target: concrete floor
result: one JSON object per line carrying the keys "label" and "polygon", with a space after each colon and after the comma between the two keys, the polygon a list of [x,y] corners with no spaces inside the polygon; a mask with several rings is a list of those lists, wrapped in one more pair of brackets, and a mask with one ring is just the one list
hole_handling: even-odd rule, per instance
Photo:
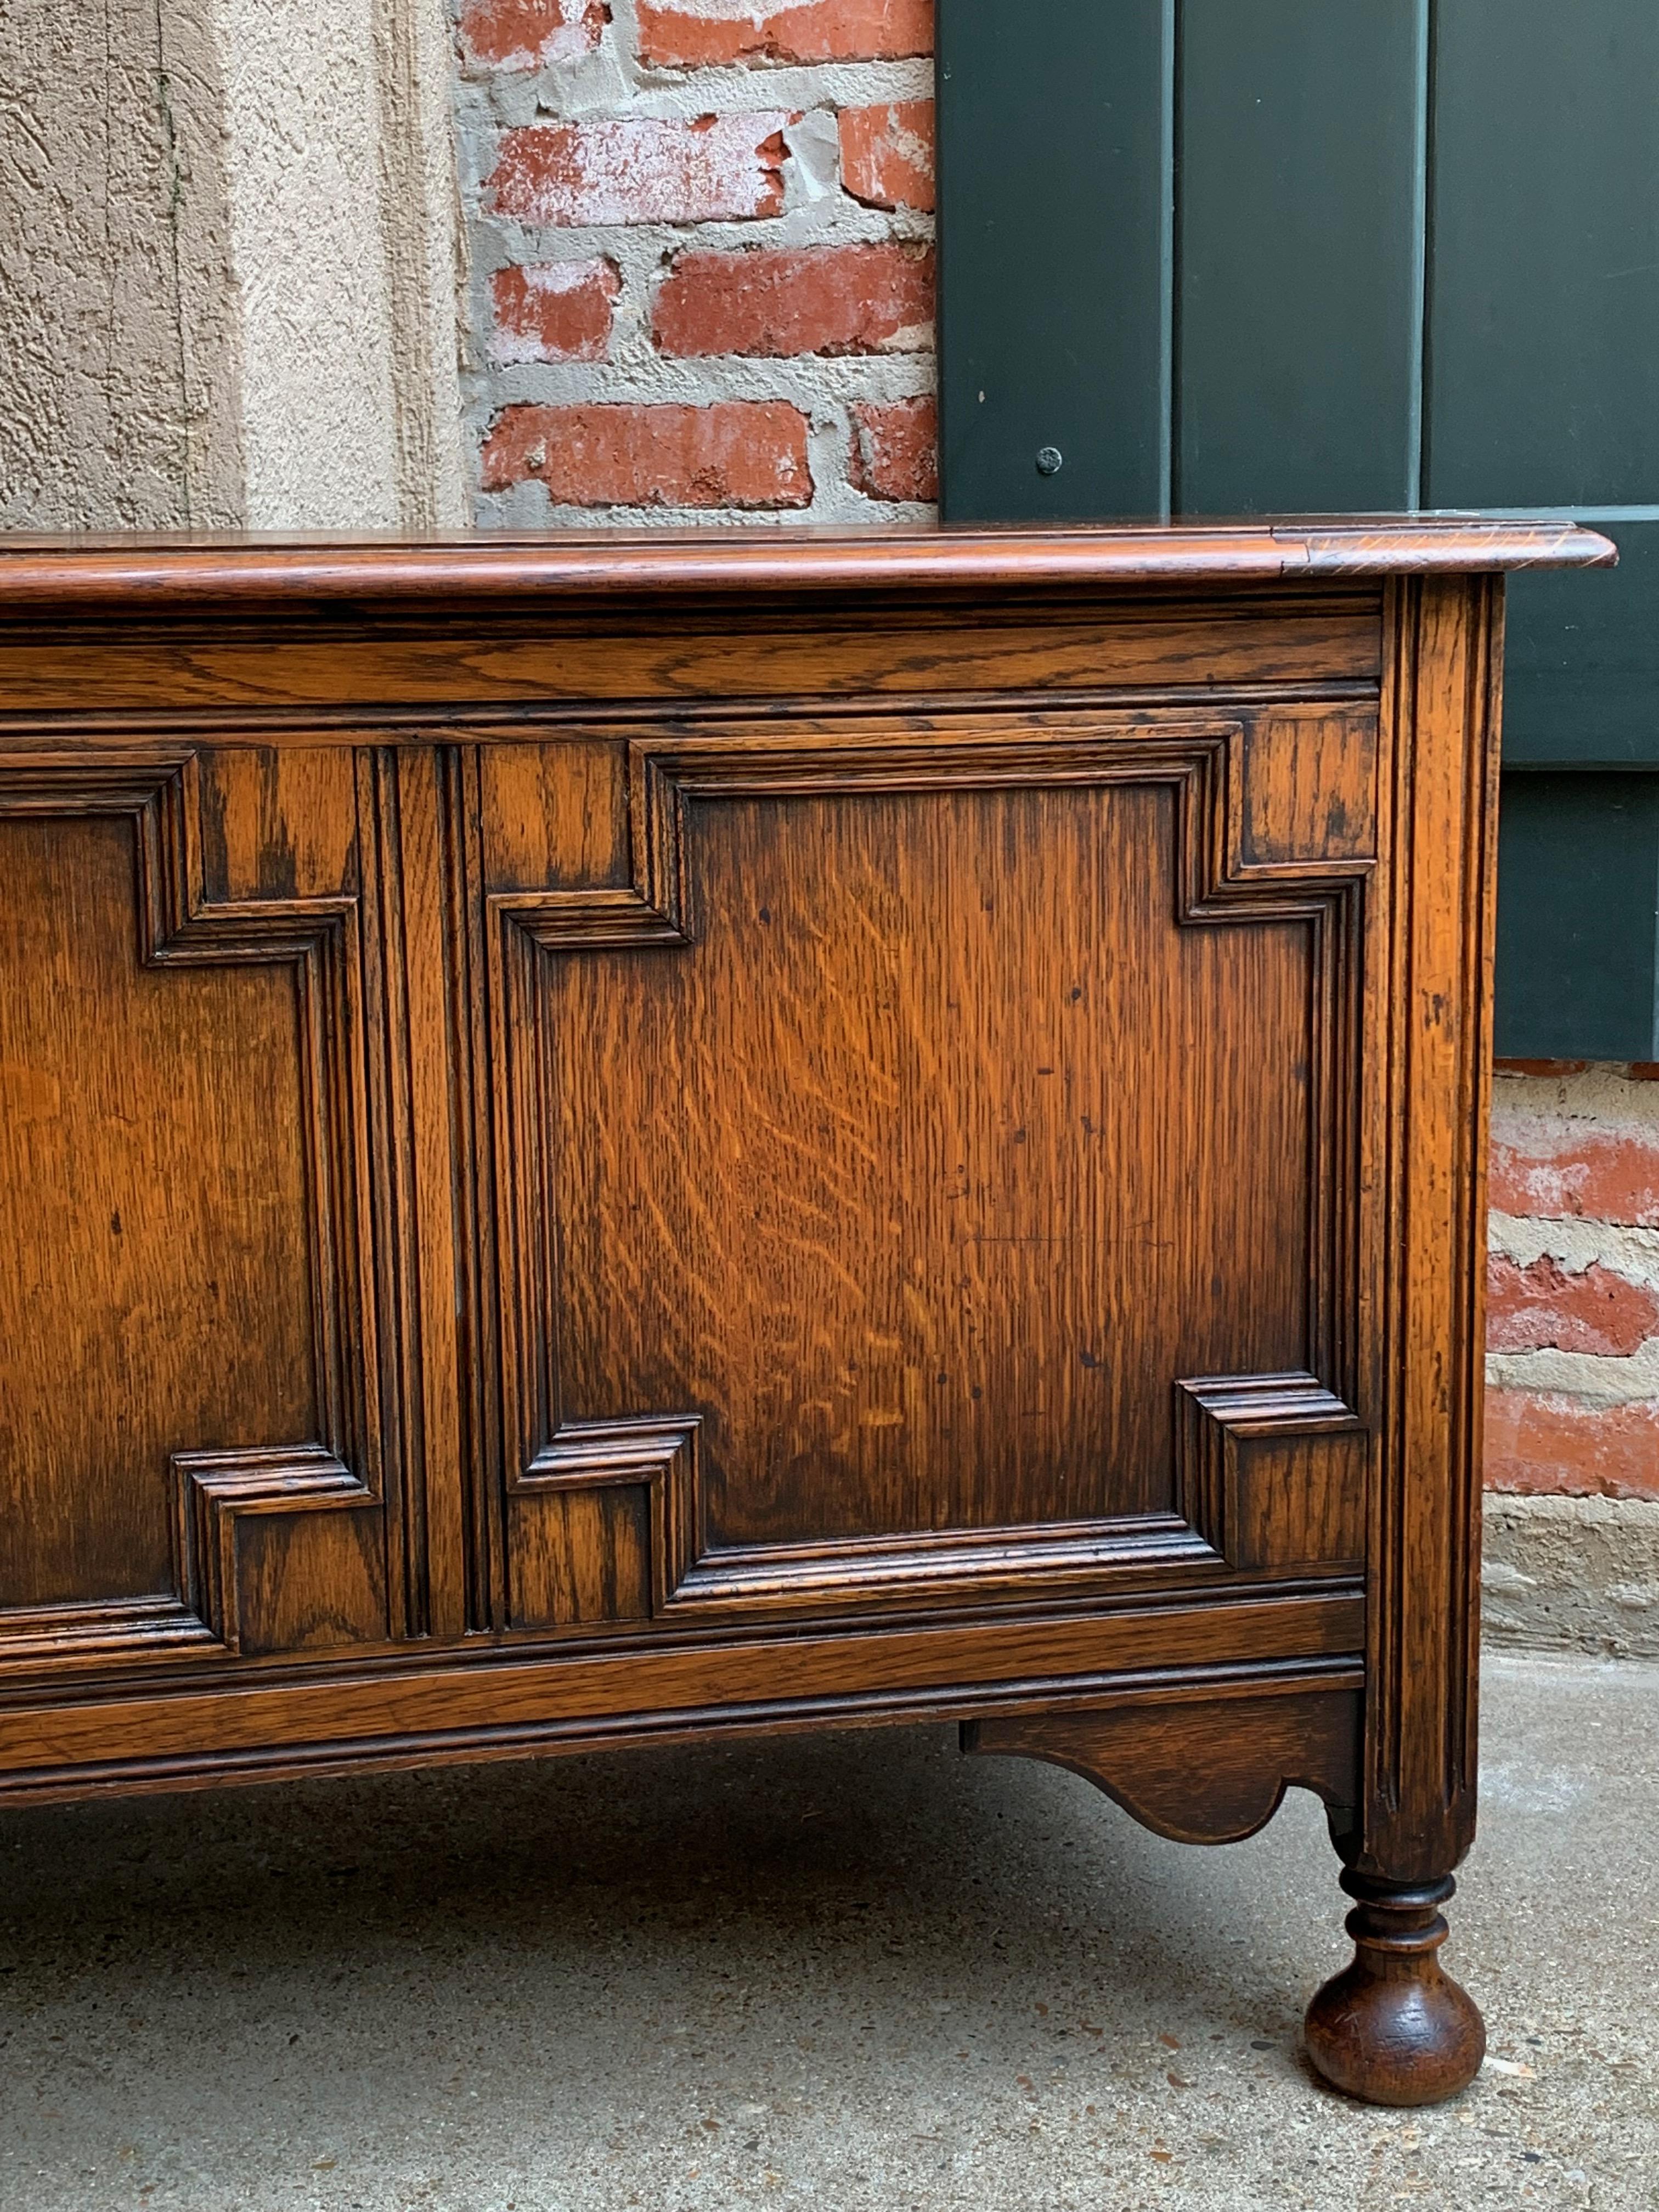
{"label": "concrete floor", "polygon": [[1654,1838],[1659,1832],[1659,1668],[1501,1658],[1488,1669],[1484,1836],[1467,1869],[1447,1956],[1486,2008],[1494,2060],[1465,2098],[1428,2115],[1378,2113],[1322,2090],[1297,2057],[1298,2015],[1315,1983],[1346,1956],[1334,1862],[1313,1801],[1296,1795],[1263,1836],[1218,1852],[1154,1839],[1073,1776],[1025,1762],[959,1760],[946,1731],[893,1731],[712,1751],[675,1750],[0,1814],[0,2207],[9,2212],[183,2207],[192,2212],[572,2212],[761,2206],[816,2212],[1139,2212],[1146,2208],[1659,2207],[1659,2086]]}

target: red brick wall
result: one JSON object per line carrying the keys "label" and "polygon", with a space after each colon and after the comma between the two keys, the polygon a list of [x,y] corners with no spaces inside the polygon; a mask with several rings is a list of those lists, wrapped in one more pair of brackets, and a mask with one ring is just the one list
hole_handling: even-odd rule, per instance
{"label": "red brick wall", "polygon": [[1659,1084],[1605,1068],[1578,1068],[1552,1076],[1499,1074],[1495,1088],[1491,1182],[1486,1472],[1489,1486],[1503,1491],[1659,1498]]}
{"label": "red brick wall", "polygon": [[462,0],[459,116],[474,286],[466,374],[480,522],[492,524],[898,519],[927,514],[934,497],[932,0]]}

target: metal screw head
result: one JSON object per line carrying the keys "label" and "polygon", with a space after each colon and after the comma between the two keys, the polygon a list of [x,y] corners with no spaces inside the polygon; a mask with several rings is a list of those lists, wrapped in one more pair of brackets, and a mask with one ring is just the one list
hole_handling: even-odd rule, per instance
{"label": "metal screw head", "polygon": [[1063,465],[1063,456],[1060,449],[1053,446],[1046,446],[1039,450],[1036,457],[1036,465],[1038,473],[1046,477],[1052,477],[1059,473]]}

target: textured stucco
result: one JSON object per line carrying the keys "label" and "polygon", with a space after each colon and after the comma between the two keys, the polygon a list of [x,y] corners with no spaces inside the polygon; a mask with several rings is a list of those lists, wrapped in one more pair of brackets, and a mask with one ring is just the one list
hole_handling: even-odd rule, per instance
{"label": "textured stucco", "polygon": [[396,520],[389,315],[377,239],[378,176],[370,0],[336,0],[327,8],[271,3],[271,0],[221,0],[233,247],[242,325],[248,520],[256,526],[319,527],[349,516],[369,526]]}
{"label": "textured stucco", "polygon": [[427,527],[464,519],[457,367],[458,226],[451,125],[452,41],[443,0],[9,0],[0,10],[0,295],[6,305],[0,363],[0,528]]}
{"label": "textured stucco", "polygon": [[3,344],[0,344],[0,528],[149,528],[234,522],[242,513],[237,329],[221,135],[222,96],[210,0],[103,0],[65,8],[60,0],[9,0],[0,9],[0,296],[4,301]]}
{"label": "textured stucco", "polygon": [[380,229],[389,313],[399,518],[405,529],[464,527],[469,519],[459,380],[465,253],[455,155],[453,37],[447,0],[377,0],[374,37],[380,125]]}
{"label": "textured stucco", "polygon": [[[243,332],[247,518],[252,527],[410,526],[459,520],[459,443],[453,303],[447,351],[441,329],[443,301],[455,299],[454,224],[445,206],[449,64],[447,31],[434,0],[334,0],[325,9],[299,0],[218,0],[225,77],[231,221]],[[447,390],[434,389],[434,371],[447,362]]]}

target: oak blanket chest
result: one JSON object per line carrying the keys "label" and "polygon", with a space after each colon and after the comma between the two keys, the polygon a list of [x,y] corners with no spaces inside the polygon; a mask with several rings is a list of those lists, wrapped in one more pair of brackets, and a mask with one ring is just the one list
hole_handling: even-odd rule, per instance
{"label": "oak blanket chest", "polygon": [[12,541],[0,554],[0,1165],[7,1255],[0,1277],[0,1797],[38,1799],[714,1733],[931,1718],[961,1722],[966,1748],[1063,1761],[1169,1836],[1221,1842],[1257,1828],[1292,1784],[1326,1801],[1358,1954],[1310,2014],[1311,2054],[1339,2084],[1397,2103],[1449,2094],[1480,2063],[1479,2015],[1437,1964],[1441,1905],[1473,1831],[1485,1129],[1502,568],[1612,556],[1571,525],[1416,521],[1061,532],[607,536],[416,544]]}

